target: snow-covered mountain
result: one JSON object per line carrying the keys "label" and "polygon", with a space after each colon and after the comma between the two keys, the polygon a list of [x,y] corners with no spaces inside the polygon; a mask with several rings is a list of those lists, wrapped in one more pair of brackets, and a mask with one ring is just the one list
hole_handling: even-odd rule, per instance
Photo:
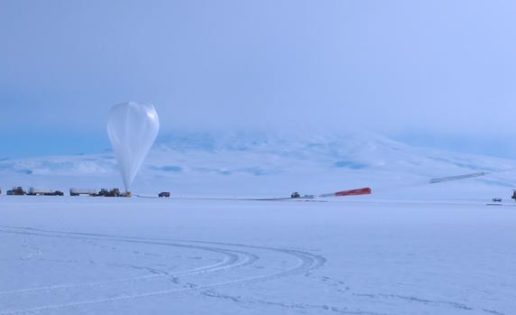
{"label": "snow-covered mountain", "polygon": [[[197,195],[224,194],[258,194],[262,195],[283,193],[298,190],[317,193],[359,186],[373,186],[378,192],[387,191],[393,195],[403,194],[395,191],[404,191],[413,184],[427,183],[432,178],[476,172],[488,172],[488,176],[462,181],[461,185],[475,185],[476,189],[502,192],[512,188],[511,178],[516,161],[412,147],[379,135],[365,132],[356,132],[296,134],[278,134],[253,132],[231,133],[188,133],[184,132],[161,138],[151,152],[134,184],[134,191],[149,192],[168,190],[183,194]],[[0,161],[1,186],[5,188],[14,185],[56,187],[63,189],[74,186],[83,187],[108,187],[121,186],[116,162],[111,153],[90,155],[44,157],[19,160],[7,159]]]}

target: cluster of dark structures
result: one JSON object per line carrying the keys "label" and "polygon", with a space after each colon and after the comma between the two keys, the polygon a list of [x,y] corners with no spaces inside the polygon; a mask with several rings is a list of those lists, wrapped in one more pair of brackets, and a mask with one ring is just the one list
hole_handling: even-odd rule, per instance
{"label": "cluster of dark structures", "polygon": [[[18,186],[19,187],[14,187],[6,192],[7,195],[14,195],[19,196],[23,195],[34,196],[64,196],[64,192],[57,190],[42,190],[36,189],[31,187],[28,191],[25,191],[22,187]],[[1,194],[1,189],[0,192]]]}
{"label": "cluster of dark structures", "polygon": [[[104,197],[130,197],[132,196],[131,192],[121,192],[119,188],[107,189],[103,188],[99,190],[93,189],[82,189],[72,188],[68,191],[70,196],[77,196]],[[64,196],[63,192],[58,190],[38,189],[32,187],[27,190],[20,186],[18,186],[6,191],[6,194],[12,196]],[[158,198],[169,198],[171,194],[168,192],[162,192],[158,194]],[[0,194],[3,192],[0,188]]]}

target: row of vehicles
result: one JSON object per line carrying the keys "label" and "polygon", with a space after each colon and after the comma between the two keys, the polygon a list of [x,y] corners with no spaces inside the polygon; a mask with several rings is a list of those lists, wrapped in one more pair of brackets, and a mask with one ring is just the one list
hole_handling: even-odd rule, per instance
{"label": "row of vehicles", "polygon": [[129,192],[121,192],[118,188],[108,189],[101,189],[100,191],[88,189],[81,189],[71,188],[69,192],[70,196],[78,196],[83,195],[95,197],[131,197],[131,193]]}
{"label": "row of vehicles", "polygon": [[[103,197],[130,197],[132,196],[130,192],[121,192],[118,188],[108,189],[103,188],[99,190],[93,189],[84,189],[72,188],[68,191],[70,196],[78,196]],[[6,195],[17,196],[64,196],[63,192],[59,190],[39,189],[32,187],[29,188],[29,190],[24,190],[22,186],[18,186],[6,191]],[[161,198],[166,198],[170,197],[170,192],[162,192],[157,196]],[[2,192],[0,188],[0,195]]]}
{"label": "row of vehicles", "polygon": [[64,196],[64,192],[57,190],[45,190],[37,189],[32,187],[27,191],[25,191],[22,187],[18,186],[19,187],[14,187],[6,192],[7,195],[14,195],[18,196],[22,195],[37,196],[37,195],[44,196]]}

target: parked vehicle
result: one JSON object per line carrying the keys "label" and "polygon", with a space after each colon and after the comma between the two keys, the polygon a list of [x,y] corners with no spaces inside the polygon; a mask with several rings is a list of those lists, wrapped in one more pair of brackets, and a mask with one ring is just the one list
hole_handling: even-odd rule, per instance
{"label": "parked vehicle", "polygon": [[98,190],[94,189],[85,189],[71,188],[69,192],[70,196],[78,196],[82,195],[95,196],[99,194]]}
{"label": "parked vehicle", "polygon": [[21,195],[25,195],[27,194],[22,187],[18,186],[19,187],[14,187],[10,190],[7,191],[7,195],[17,195],[17,196]]}
{"label": "parked vehicle", "polygon": [[31,187],[28,192],[27,195],[34,196],[64,196],[64,193],[58,190],[40,189],[36,189],[38,188]]}
{"label": "parked vehicle", "polygon": [[169,193],[171,192],[162,192],[158,194],[158,197],[161,198],[169,198],[171,194]]}
{"label": "parked vehicle", "polygon": [[95,196],[112,197],[131,197],[131,193],[129,192],[119,192],[121,191],[117,188],[114,188],[110,190],[104,188],[99,191],[99,193]]}
{"label": "parked vehicle", "polygon": [[292,192],[290,198],[293,199],[313,199],[316,197],[313,195],[308,195],[306,194],[302,195],[298,192]]}
{"label": "parked vehicle", "polygon": [[299,192],[294,192],[291,194],[291,198],[301,198],[301,196]]}

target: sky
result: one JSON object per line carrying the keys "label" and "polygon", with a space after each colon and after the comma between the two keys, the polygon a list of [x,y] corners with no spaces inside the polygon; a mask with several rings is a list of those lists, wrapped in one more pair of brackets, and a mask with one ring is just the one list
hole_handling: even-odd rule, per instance
{"label": "sky", "polygon": [[0,157],[99,152],[109,147],[105,129],[108,111],[112,105],[129,100],[154,104],[159,112],[163,134],[185,129],[242,129],[365,128],[412,144],[479,153],[516,157],[515,128],[516,108],[516,2],[499,0],[317,0],[185,0],[181,1],[81,0],[0,0],[0,142]]}

